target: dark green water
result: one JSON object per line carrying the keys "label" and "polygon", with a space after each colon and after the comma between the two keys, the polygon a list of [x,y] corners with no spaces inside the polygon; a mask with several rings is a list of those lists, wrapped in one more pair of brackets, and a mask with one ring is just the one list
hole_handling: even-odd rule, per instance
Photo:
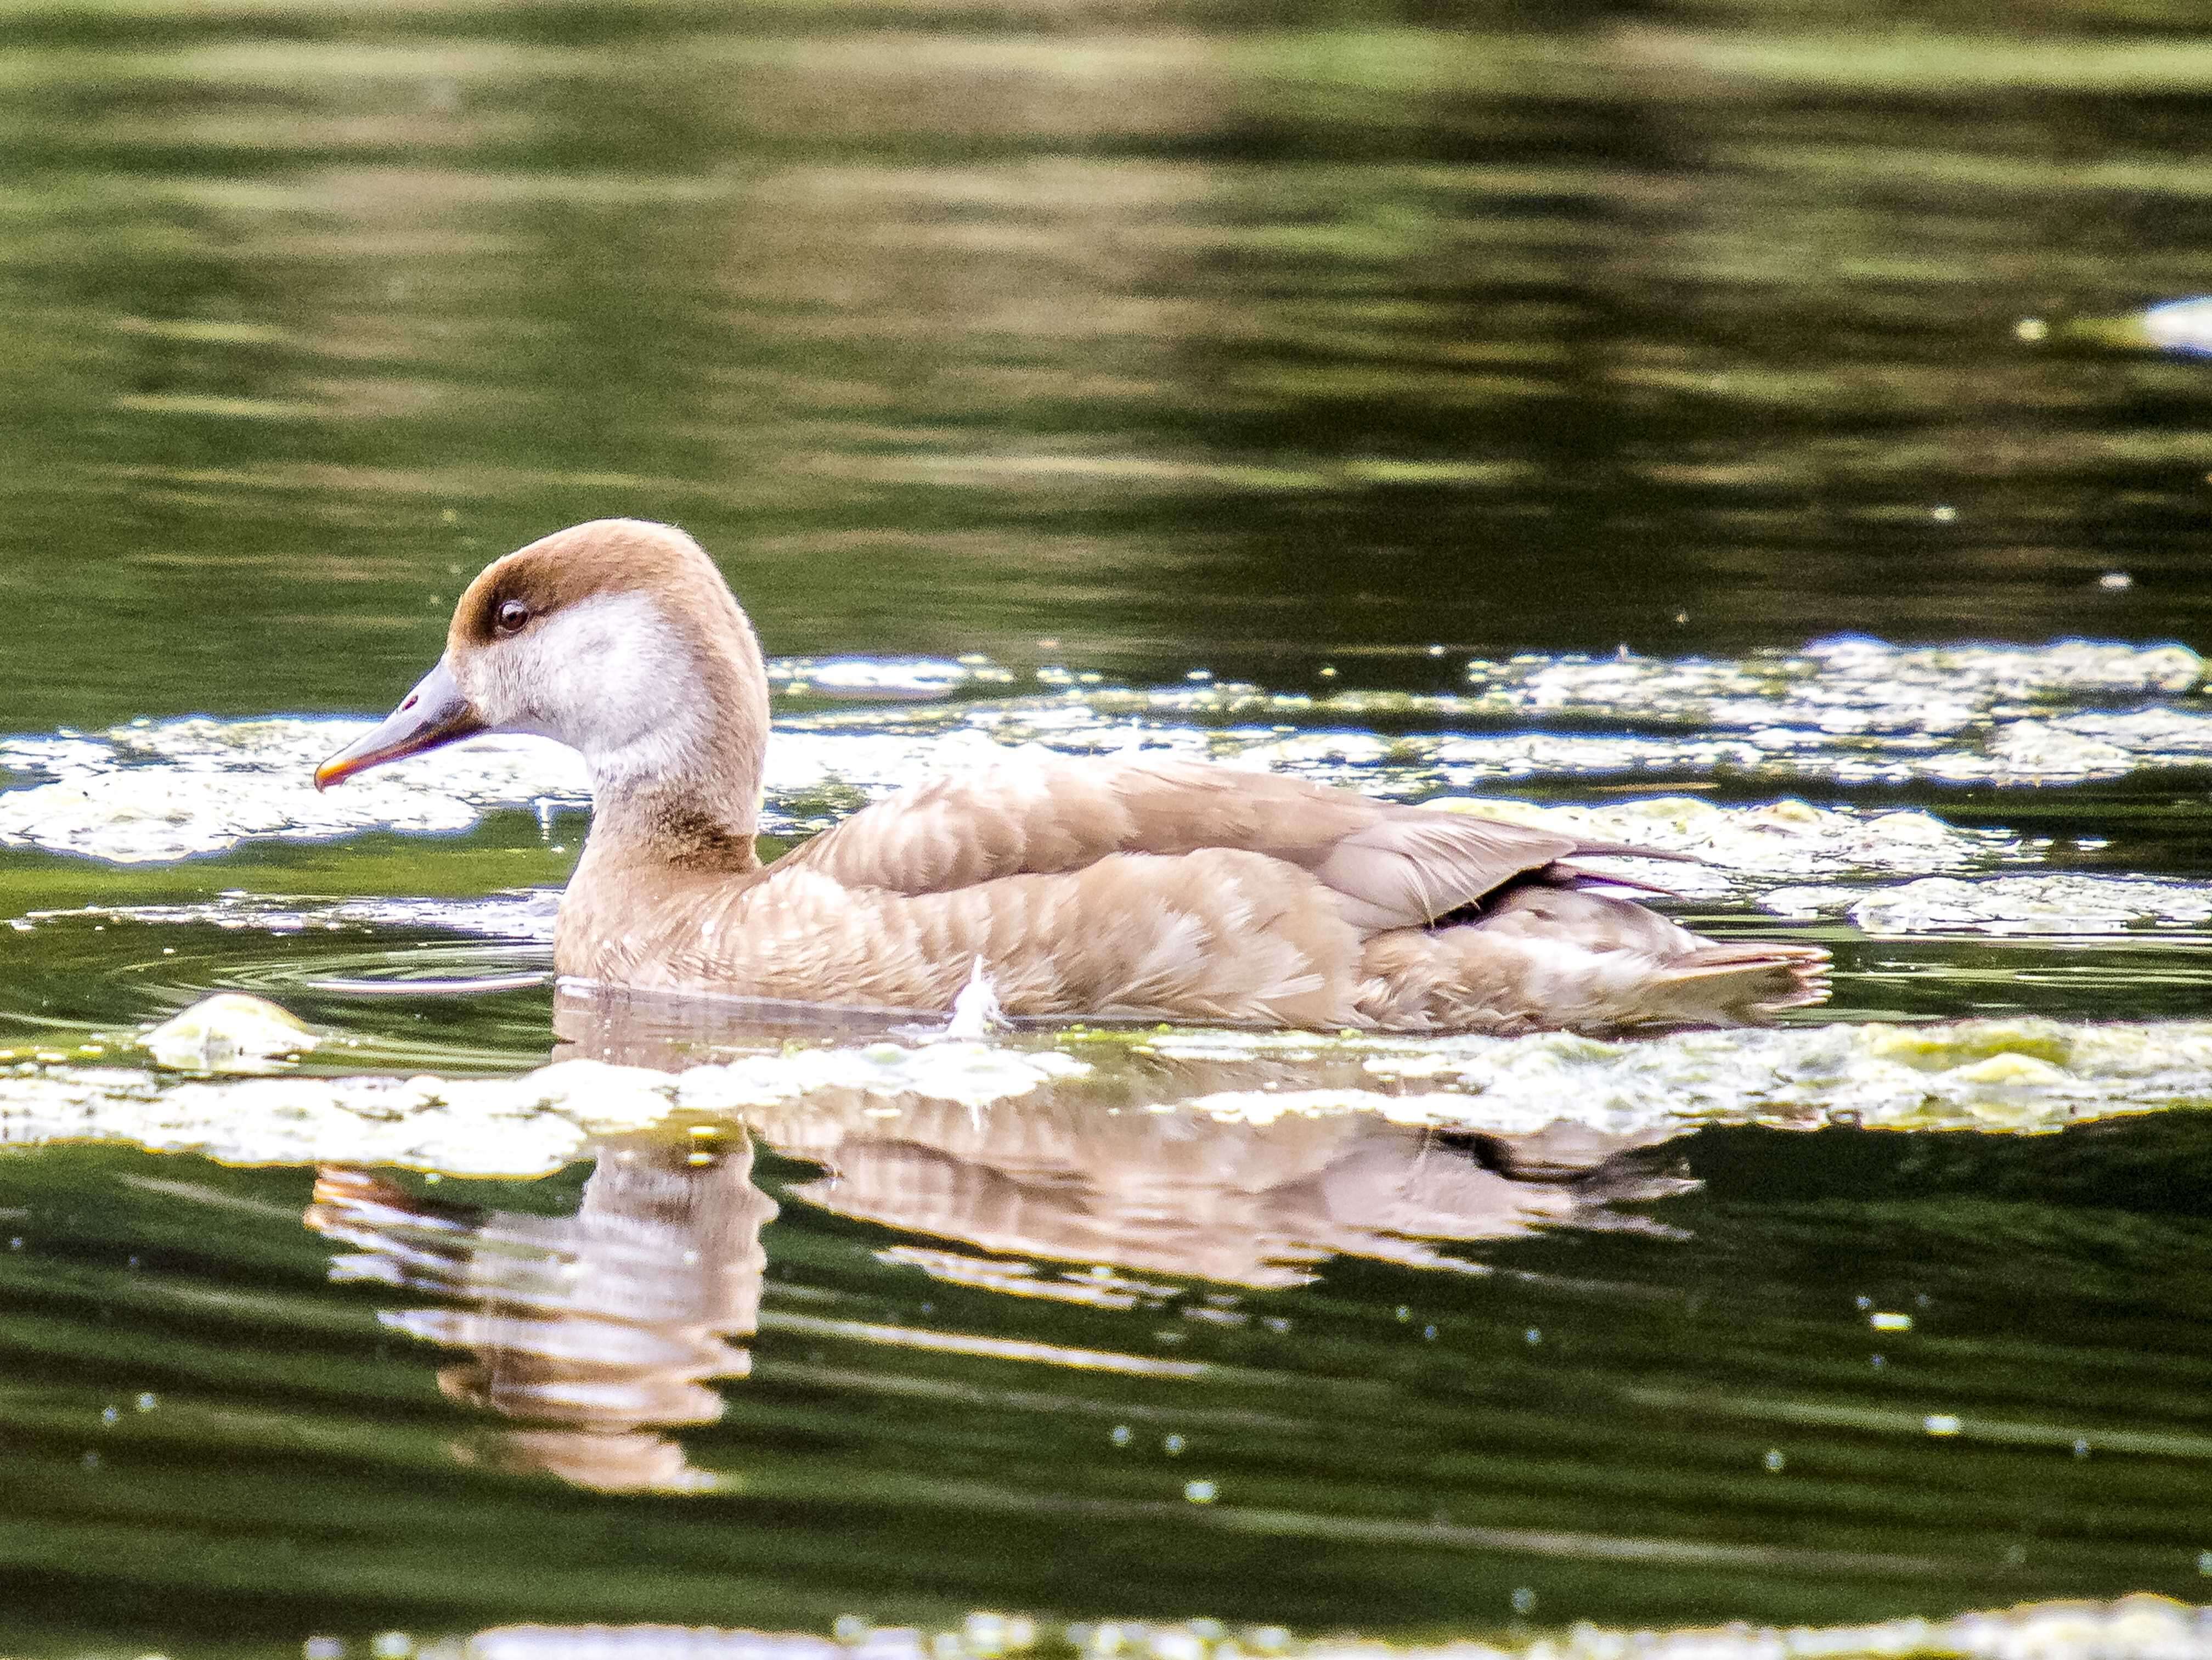
{"label": "dark green water", "polygon": [[[840,1616],[944,1631],[982,1608],[1062,1625],[1112,1616],[1425,1639],[1723,1620],[1848,1622],[2212,1584],[2212,717],[2196,660],[2211,602],[2212,364],[2072,334],[2212,284],[2212,55],[2186,9],[2136,3],[1814,10],[1785,4],[1501,6],[312,5],[0,6],[0,1649],[20,1656],[295,1654],[308,1639],[454,1640],[499,1623],[680,1623],[828,1634]],[[1715,933],[1816,938],[1838,956],[1836,1004],[1776,1039],[1371,1058],[1324,1044],[1214,1063],[1029,1035],[1005,1046],[1093,1065],[1077,1083],[998,1095],[809,1083],[775,1033],[562,1025],[550,987],[393,993],[394,982],[535,973],[586,806],[557,757],[507,749],[318,800],[304,778],[337,731],[265,721],[380,713],[436,655],[453,598],[486,559],[564,522],[620,513],[681,521],[715,552],[782,666],[769,820],[780,845],[995,742],[1206,753],[1416,799],[1477,793],[1600,811],[1716,863],[1677,908]],[[575,1053],[653,1065],[763,1055],[759,1098],[628,1132],[588,1099],[501,1162],[492,1108],[428,1154],[325,1079],[507,1079]],[[161,1071],[137,1046],[145,1028],[218,988],[270,996],[322,1033],[294,1100]],[[2018,653],[1800,652],[1843,634]],[[1937,1036],[1823,1037],[1829,1021],[1930,1023]],[[902,684],[855,693],[849,658]]]}

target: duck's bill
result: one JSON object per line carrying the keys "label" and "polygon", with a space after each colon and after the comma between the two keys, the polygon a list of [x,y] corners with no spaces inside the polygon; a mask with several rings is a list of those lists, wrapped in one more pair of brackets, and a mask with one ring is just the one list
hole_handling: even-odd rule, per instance
{"label": "duck's bill", "polygon": [[442,661],[426,675],[385,721],[354,743],[323,762],[316,769],[313,781],[319,791],[383,763],[420,753],[487,729],[485,722],[452,678]]}

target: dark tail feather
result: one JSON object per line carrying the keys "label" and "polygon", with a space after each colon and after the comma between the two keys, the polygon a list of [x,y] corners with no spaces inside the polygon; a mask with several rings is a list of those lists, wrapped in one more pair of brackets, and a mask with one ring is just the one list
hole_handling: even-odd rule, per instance
{"label": "dark tail feather", "polygon": [[1609,873],[1583,870],[1566,860],[1555,860],[1542,870],[1545,878],[1577,891],[1621,889],[1679,899],[1686,897],[1674,890],[1648,880]]}
{"label": "dark tail feather", "polygon": [[1572,861],[1583,857],[1619,857],[1703,864],[1708,862],[1693,854],[1613,843],[1580,842],[1570,854],[1544,867],[1542,874],[1563,885],[1580,890],[1614,887],[1679,899],[1684,896],[1661,885],[1640,879],[1582,869]]}

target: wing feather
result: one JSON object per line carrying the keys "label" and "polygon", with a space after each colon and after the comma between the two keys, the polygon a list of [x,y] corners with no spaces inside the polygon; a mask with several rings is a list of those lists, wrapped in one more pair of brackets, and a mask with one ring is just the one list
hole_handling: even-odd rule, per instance
{"label": "wing feather", "polygon": [[1212,847],[1265,854],[1306,873],[1334,891],[1346,920],[1364,933],[1423,925],[1478,901],[1505,884],[1579,853],[1670,857],[1497,819],[1388,803],[1304,780],[1176,760],[1079,761],[1033,751],[1010,751],[1007,760],[898,794],[868,808],[787,856],[782,864],[811,870],[849,886],[915,895],[948,891],[1011,875],[1077,871],[1116,854],[1186,854]]}
{"label": "wing feather", "polygon": [[1338,892],[1346,921],[1366,933],[1424,924],[1480,899],[1506,882],[1575,852],[1577,843],[1569,836],[1499,821],[1413,808],[1399,810],[1335,843],[1312,869],[1314,875]]}

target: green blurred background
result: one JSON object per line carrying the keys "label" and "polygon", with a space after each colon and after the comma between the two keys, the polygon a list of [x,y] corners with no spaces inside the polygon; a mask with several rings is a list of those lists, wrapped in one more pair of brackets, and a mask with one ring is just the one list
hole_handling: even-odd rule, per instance
{"label": "green blurred background", "polygon": [[1957,6],[1239,4],[327,4],[143,3],[0,9],[0,318],[7,355],[0,599],[13,623],[0,726],[23,731],[151,714],[381,708],[423,660],[460,582],[489,556],[574,519],[624,513],[680,520],[720,556],[775,650],[977,650],[1157,675],[1196,665],[1292,681],[1321,657],[1427,646],[1743,649],[1854,628],[1898,638],[2189,635],[2204,603],[2197,540],[2212,460],[2200,364],[2023,344],[2017,320],[2124,312],[2205,283],[2212,196],[2203,110],[2212,57],[2186,7],[2112,3]]}

